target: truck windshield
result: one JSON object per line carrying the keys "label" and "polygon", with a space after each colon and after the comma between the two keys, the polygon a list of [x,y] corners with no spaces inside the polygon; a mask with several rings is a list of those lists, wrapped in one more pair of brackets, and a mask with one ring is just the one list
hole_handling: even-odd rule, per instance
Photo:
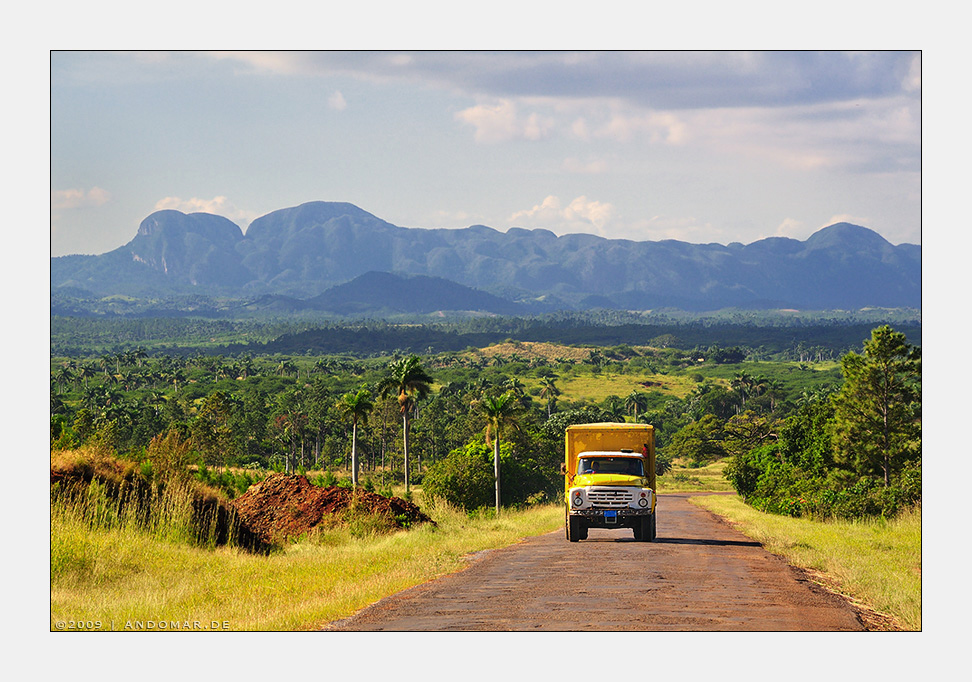
{"label": "truck windshield", "polygon": [[630,457],[579,457],[577,473],[582,474],[599,473],[618,474],[636,476],[644,476],[642,460]]}

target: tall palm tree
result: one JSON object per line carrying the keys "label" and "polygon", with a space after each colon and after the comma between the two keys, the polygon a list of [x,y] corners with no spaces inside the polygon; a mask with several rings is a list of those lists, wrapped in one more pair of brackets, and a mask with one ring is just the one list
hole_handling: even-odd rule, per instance
{"label": "tall palm tree", "polygon": [[500,479],[500,462],[499,458],[501,430],[506,427],[518,428],[518,416],[522,408],[515,395],[511,391],[498,396],[484,395],[481,399],[473,403],[474,407],[479,411],[486,420],[485,435],[487,446],[493,444],[494,454],[495,505],[497,516],[500,512],[500,496],[501,492]]}
{"label": "tall palm tree", "polygon": [[732,378],[730,382],[731,389],[739,395],[741,400],[741,409],[745,411],[746,397],[750,393],[753,383],[753,379],[745,372],[741,372]]}
{"label": "tall palm tree", "polygon": [[366,424],[370,413],[374,408],[374,404],[371,400],[371,393],[366,389],[360,389],[356,393],[352,392],[346,393],[342,398],[338,406],[344,417],[352,422],[352,484],[356,487],[358,483],[358,478],[357,435],[357,427],[359,423]]}
{"label": "tall palm tree", "polygon": [[410,416],[416,400],[426,397],[430,391],[434,380],[424,369],[418,356],[413,355],[392,362],[389,368],[389,375],[382,379],[378,386],[379,393],[383,396],[397,395],[403,426],[403,449],[406,492],[410,491],[409,482],[408,436]]}
{"label": "tall palm tree", "polygon": [[53,376],[58,387],[58,393],[65,384],[73,383],[75,375],[70,367],[65,366],[57,370]]}
{"label": "tall palm tree", "polygon": [[93,366],[87,363],[83,363],[78,367],[77,376],[83,383],[85,390],[88,386],[88,380],[95,376],[96,372]]}
{"label": "tall palm tree", "polygon": [[639,408],[643,410],[647,408],[647,397],[644,393],[634,390],[625,399],[625,406],[628,408],[633,410],[633,418],[634,422],[638,423],[638,414]]}
{"label": "tall palm tree", "polygon": [[547,401],[548,420],[551,417],[552,408],[556,404],[556,399],[561,393],[554,379],[550,377],[543,377],[540,382],[541,390],[539,395]]}

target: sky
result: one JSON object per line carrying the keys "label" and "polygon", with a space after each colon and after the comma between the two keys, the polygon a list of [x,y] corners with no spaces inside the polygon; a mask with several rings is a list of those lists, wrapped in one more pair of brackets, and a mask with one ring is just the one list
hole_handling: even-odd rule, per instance
{"label": "sky", "polygon": [[253,219],[275,210],[317,200],[349,202],[395,225],[422,228],[461,228],[480,223],[504,232],[511,227],[544,228],[559,234],[579,232],[640,241],[674,239],[697,243],[747,243],[777,235],[803,240],[824,226],[843,220],[871,228],[893,243],[922,243],[922,65],[920,52],[762,51],[351,51],[243,52],[53,50],[50,55],[50,144],[51,256],[105,253],[132,240],[142,219],[160,208],[217,213],[245,228]]}

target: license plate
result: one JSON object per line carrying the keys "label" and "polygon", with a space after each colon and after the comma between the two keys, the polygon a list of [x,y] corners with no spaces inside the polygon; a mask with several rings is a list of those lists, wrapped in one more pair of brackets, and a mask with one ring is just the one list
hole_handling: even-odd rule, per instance
{"label": "license plate", "polygon": [[617,510],[606,510],[604,513],[605,523],[617,523]]}

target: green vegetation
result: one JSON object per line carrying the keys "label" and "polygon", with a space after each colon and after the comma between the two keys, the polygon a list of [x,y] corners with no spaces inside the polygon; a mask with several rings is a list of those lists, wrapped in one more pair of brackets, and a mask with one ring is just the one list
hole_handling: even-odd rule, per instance
{"label": "green vegetation", "polygon": [[921,501],[920,349],[908,345],[904,336],[885,326],[874,330],[871,339],[864,344],[864,354],[849,353],[841,360],[845,381],[840,390],[810,397],[787,418],[746,426],[745,434],[766,434],[761,440],[751,439],[750,446],[738,450],[726,469],[726,475],[746,501],[759,509],[795,516],[851,518],[875,515],[891,516]]}
{"label": "green vegetation", "polygon": [[724,476],[725,460],[720,461],[701,467],[675,466],[665,474],[657,477],[656,482],[659,493],[712,492],[730,492],[734,489]]}
{"label": "green vegetation", "polygon": [[890,617],[895,628],[921,631],[921,509],[910,510],[893,519],[873,519],[822,522],[759,512],[741,502],[738,497],[716,496],[692,497],[694,503],[729,519],[737,529],[796,566],[808,569],[826,586]]}
{"label": "green vegetation", "polygon": [[[678,326],[679,333],[704,335],[713,343],[693,346],[643,325],[623,326],[611,345],[589,345],[606,327],[558,327],[552,321],[526,330],[586,340],[576,345],[511,338],[448,351],[369,353],[293,353],[224,351],[228,346],[187,354],[167,342],[95,352],[83,335],[75,341],[84,351],[52,357],[50,381],[52,474],[64,457],[122,462],[118,486],[139,476],[142,506],[99,484],[69,491],[52,484],[52,619],[61,614],[121,622],[132,619],[229,620],[234,629],[309,628],[348,614],[365,603],[461,565],[463,554],[562,525],[561,498],[564,431],[569,424],[605,421],[650,422],[656,431],[659,492],[736,491],[751,507],[783,515],[773,520],[844,529],[835,519],[884,518],[846,528],[910,528],[908,519],[921,518],[920,352],[888,327],[874,328],[860,355],[843,347],[805,345],[789,327],[785,349],[715,341],[720,325]],[[271,554],[235,531],[228,501],[273,471],[306,473],[314,483],[356,485],[415,501],[441,525],[394,532],[370,520],[350,518]],[[859,595],[914,626],[905,602],[912,583],[902,582],[900,597]],[[495,321],[470,321],[461,341],[507,329]],[[842,574],[844,563],[813,559],[815,570]],[[319,597],[296,605],[291,592],[299,585]],[[394,338],[393,325],[360,326]],[[215,328],[183,322],[197,336]],[[235,335],[251,323],[233,322],[226,333]],[[194,499],[209,499],[209,522]],[[304,331],[284,333],[290,343]],[[334,339],[349,330],[333,326]]]}
{"label": "green vegetation", "polygon": [[[402,356],[357,357],[350,355],[173,355],[140,347],[97,356],[51,358],[51,450],[98,444],[136,463],[144,462],[151,438],[174,431],[191,444],[183,465],[196,464],[199,477],[218,483],[226,470],[350,472],[352,482],[363,476],[383,487],[404,483],[406,497],[436,463],[478,439],[490,417],[483,408],[500,403],[515,415],[501,436],[535,488],[509,502],[558,494],[564,430],[568,424],[587,421],[639,421],[655,425],[660,475],[675,465],[698,469],[731,457],[726,475],[749,502],[778,511],[801,514],[808,491],[766,476],[761,495],[750,488],[776,457],[822,457],[830,431],[814,415],[827,413],[827,398],[841,387],[841,365],[832,358],[833,351],[799,347],[803,361],[760,360],[765,350],[718,344],[681,350],[672,335],[661,335],[654,345],[568,346],[510,339],[481,349]],[[877,496],[872,482],[840,478],[828,511],[874,513],[875,504],[844,504],[844,497]],[[889,512],[914,500],[920,470],[911,465],[894,473],[908,478],[910,489],[878,508]],[[500,469],[500,490],[521,485]],[[228,480],[223,489],[230,496],[240,493],[239,480]],[[828,454],[822,464],[844,463]],[[487,329],[498,322],[468,322]],[[588,328],[566,327],[583,335]]]}

